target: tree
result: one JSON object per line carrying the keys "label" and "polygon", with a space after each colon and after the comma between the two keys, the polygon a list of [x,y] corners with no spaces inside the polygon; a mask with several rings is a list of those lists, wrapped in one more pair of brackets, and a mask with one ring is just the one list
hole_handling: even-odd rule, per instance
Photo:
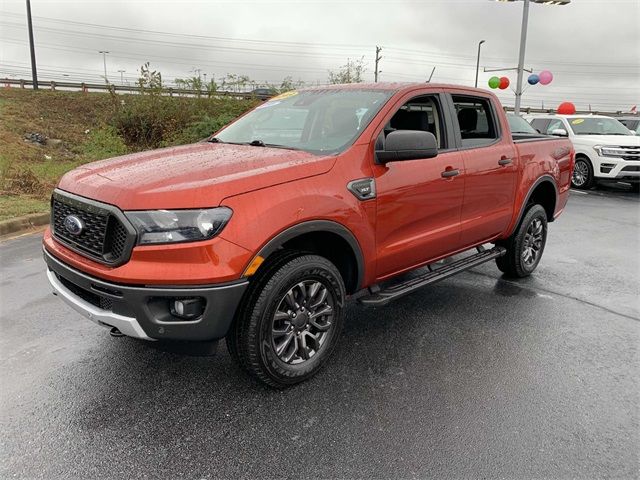
{"label": "tree", "polygon": [[140,93],[142,94],[147,93],[152,94],[161,92],[162,88],[162,77],[160,71],[150,70],[150,64],[151,63],[147,62],[140,67],[140,75],[138,79],[137,83],[141,90]]}
{"label": "tree", "polygon": [[328,71],[329,75],[328,80],[330,84],[339,84],[358,83],[363,82],[363,76],[366,70],[364,56],[357,60],[353,61],[348,59],[346,64],[342,65],[337,71]]}

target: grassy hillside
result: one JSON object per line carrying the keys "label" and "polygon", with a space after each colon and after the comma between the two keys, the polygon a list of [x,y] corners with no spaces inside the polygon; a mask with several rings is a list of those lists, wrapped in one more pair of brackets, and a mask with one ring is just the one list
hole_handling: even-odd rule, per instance
{"label": "grassy hillside", "polygon": [[[48,211],[48,200],[52,188],[63,174],[81,164],[122,154],[148,149],[194,142],[205,137],[254,105],[250,100],[165,97],[154,95],[113,95],[102,93],[58,92],[0,88],[0,220],[31,213]],[[39,134],[48,138],[44,144],[33,141],[41,138],[31,134]]]}

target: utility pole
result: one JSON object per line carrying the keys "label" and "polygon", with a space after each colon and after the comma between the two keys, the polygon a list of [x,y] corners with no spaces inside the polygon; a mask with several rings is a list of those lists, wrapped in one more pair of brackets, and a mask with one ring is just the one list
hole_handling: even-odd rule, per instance
{"label": "utility pole", "polygon": [[105,82],[108,86],[109,83],[107,75],[106,59],[106,55],[110,53],[109,51],[98,51],[103,55],[103,59],[104,73]]}
{"label": "utility pole", "polygon": [[520,111],[523,89],[524,66],[527,34],[530,0],[524,0],[523,14],[520,45],[519,58],[517,73],[517,80],[515,96],[515,106],[514,111],[515,115],[519,115]]}
{"label": "utility pole", "polygon": [[38,91],[38,84],[36,62],[35,53],[35,49],[33,31],[31,11],[30,0],[26,0],[27,15],[28,27],[28,31],[30,46],[31,65],[32,71],[33,89]]}
{"label": "utility pole", "polygon": [[478,45],[477,62],[476,71],[475,84],[475,88],[479,87],[478,86],[479,67],[480,59],[481,47],[485,42],[485,40],[481,40]]}
{"label": "utility pole", "polygon": [[379,63],[382,58],[380,55],[382,48],[383,47],[377,46],[376,47],[375,66],[374,79],[374,80],[377,84],[378,80],[378,76],[381,71],[379,71]]}
{"label": "utility pole", "polygon": [[124,84],[123,74],[127,71],[125,70],[118,70],[119,74],[120,72],[121,78],[121,85],[125,85]]}

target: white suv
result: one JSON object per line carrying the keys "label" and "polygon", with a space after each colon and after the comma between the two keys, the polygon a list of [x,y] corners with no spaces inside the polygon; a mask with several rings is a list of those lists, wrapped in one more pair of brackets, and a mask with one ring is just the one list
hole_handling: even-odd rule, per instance
{"label": "white suv", "polygon": [[540,133],[559,136],[568,136],[574,145],[576,153],[576,162],[572,180],[572,187],[580,189],[589,189],[599,180],[621,181],[632,184],[633,191],[638,191],[640,184],[640,137],[633,134],[624,125],[614,118],[596,115],[544,115],[531,118],[530,123]]}

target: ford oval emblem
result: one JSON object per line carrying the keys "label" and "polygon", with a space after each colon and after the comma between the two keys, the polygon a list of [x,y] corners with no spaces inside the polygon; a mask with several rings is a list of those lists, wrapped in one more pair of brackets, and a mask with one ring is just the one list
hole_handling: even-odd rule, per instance
{"label": "ford oval emblem", "polygon": [[72,215],[68,215],[64,220],[64,226],[67,231],[72,235],[77,236],[81,234],[84,230],[85,226],[82,220],[76,216]]}

